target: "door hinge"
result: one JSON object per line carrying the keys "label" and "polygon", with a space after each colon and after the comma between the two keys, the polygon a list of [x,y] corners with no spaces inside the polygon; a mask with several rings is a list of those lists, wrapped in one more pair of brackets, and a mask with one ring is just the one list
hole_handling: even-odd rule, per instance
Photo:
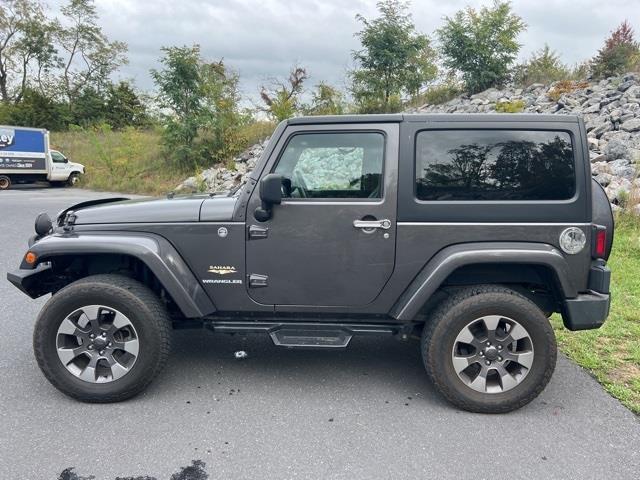
{"label": "door hinge", "polygon": [[258,288],[267,287],[268,285],[268,276],[259,274],[250,274],[249,277],[249,287],[252,288]]}
{"label": "door hinge", "polygon": [[249,228],[249,239],[263,239],[268,237],[268,227],[264,227],[256,225],[251,225]]}

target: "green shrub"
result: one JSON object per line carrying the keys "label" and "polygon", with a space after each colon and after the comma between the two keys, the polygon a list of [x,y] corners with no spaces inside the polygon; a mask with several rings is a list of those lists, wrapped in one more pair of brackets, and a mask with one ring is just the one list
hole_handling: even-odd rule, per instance
{"label": "green shrub", "polygon": [[589,78],[591,69],[591,63],[588,61],[582,61],[584,62],[577,63],[570,69],[568,78],[566,79],[570,80],[579,81],[583,81]]}
{"label": "green shrub", "polygon": [[453,99],[463,93],[463,88],[457,83],[453,81],[447,81],[430,87],[422,93],[412,98],[409,102],[408,106],[413,107],[419,107],[426,104],[431,105],[437,105],[445,103]]}
{"label": "green shrub", "polygon": [[630,197],[630,193],[624,190],[620,190],[617,195],[618,204],[622,209],[626,209],[629,205]]}
{"label": "green shrub", "polygon": [[468,93],[478,93],[490,87],[499,86],[508,82],[512,63],[516,60],[520,47],[517,36],[527,28],[524,21],[512,11],[511,4],[505,1],[495,0],[491,7],[482,7],[479,11],[469,7],[456,13],[453,17],[445,17],[445,25],[437,30],[441,52],[445,66],[461,73]]}
{"label": "green shrub", "polygon": [[535,83],[547,83],[567,79],[570,74],[569,68],[560,61],[559,55],[546,44],[543,48],[533,54],[531,58],[525,63],[515,68],[513,76],[514,84],[526,87]]}
{"label": "green shrub", "polygon": [[417,31],[406,2],[399,0],[382,0],[376,3],[379,14],[378,18],[368,19],[361,15],[355,16],[363,28],[354,35],[360,40],[361,48],[352,52],[352,57],[355,63],[355,69],[350,72],[351,90],[356,109],[360,113],[390,113],[402,111],[403,105],[402,98],[415,95],[437,76],[436,52],[427,36]]}
{"label": "green shrub", "polygon": [[240,136],[243,140],[245,148],[260,142],[271,136],[277,125],[277,122],[267,121],[253,121],[248,123],[247,123],[240,128]]}
{"label": "green shrub", "polygon": [[625,19],[611,34],[592,62],[592,72],[595,78],[605,78],[611,76],[618,75],[637,68],[640,63],[640,44],[635,41],[633,29]]}
{"label": "green shrub", "polygon": [[495,111],[501,113],[519,113],[524,111],[525,103],[523,100],[518,99],[518,100],[509,101],[497,103],[495,106]]}

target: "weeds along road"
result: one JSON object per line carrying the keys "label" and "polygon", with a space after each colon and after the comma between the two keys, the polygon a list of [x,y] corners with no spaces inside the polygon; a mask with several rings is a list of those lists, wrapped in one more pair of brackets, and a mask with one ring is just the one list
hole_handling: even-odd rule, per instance
{"label": "weeds along road", "polygon": [[[435,394],[424,373],[416,343],[404,344],[390,338],[355,338],[349,348],[340,352],[277,349],[266,336],[248,337],[215,336],[205,331],[178,331],[168,367],[142,395],[121,404],[89,405],[69,399],[50,386],[37,367],[30,347],[34,320],[46,299],[30,300],[6,281],[6,272],[17,267],[33,229],[34,218],[41,210],[53,214],[72,203],[110,195],[74,189],[31,188],[0,192],[0,297],[3,301],[0,326],[0,478],[81,480],[92,475],[98,480],[143,476],[165,480],[183,467],[181,479],[228,478],[278,479],[299,478],[548,478],[636,478],[640,467],[640,421],[601,388],[588,374],[561,355],[553,379],[543,394],[527,407],[507,415],[477,415],[456,410]],[[233,357],[236,350],[247,350],[248,358],[239,362]]]}

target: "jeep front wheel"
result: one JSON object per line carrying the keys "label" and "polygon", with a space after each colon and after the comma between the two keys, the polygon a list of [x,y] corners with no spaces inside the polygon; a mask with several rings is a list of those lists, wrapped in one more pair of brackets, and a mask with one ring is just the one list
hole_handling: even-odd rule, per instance
{"label": "jeep front wheel", "polygon": [[34,334],[34,348],[37,361],[46,378],[57,388],[64,393],[79,400],[89,402],[116,402],[132,397],[144,389],[160,371],[166,362],[170,348],[171,322],[165,308],[155,294],[141,283],[120,275],[95,275],[75,282],[62,289],[51,298],[43,308],[36,323]]}
{"label": "jeep front wheel", "polygon": [[486,413],[503,413],[522,407],[539,395],[550,379],[555,368],[557,349],[554,333],[544,313],[532,302],[511,289],[490,285],[465,288],[456,292],[439,307],[425,326],[422,342],[422,354],[427,372],[436,387],[448,401],[468,411]]}

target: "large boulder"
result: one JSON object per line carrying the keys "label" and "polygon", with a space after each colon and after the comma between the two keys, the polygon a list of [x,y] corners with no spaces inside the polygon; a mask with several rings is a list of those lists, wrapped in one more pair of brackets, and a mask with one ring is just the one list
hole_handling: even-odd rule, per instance
{"label": "large boulder", "polygon": [[608,160],[629,159],[629,150],[628,141],[623,140],[620,138],[613,138],[608,141],[602,149],[603,154],[605,154]]}

